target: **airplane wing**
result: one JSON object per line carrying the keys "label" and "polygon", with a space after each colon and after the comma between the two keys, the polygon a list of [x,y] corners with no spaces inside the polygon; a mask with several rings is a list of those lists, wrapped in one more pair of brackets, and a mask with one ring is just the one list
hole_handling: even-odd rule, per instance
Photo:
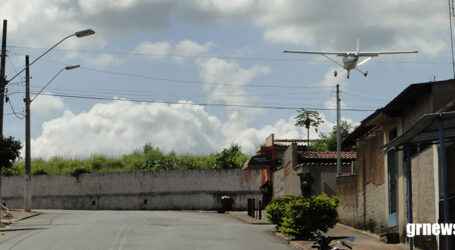
{"label": "airplane wing", "polygon": [[347,52],[334,52],[316,51],[283,51],[283,53],[287,53],[304,54],[310,54],[327,55],[331,55],[344,56],[348,54]]}
{"label": "airplane wing", "polygon": [[386,55],[401,54],[405,54],[418,53],[418,51],[382,51],[380,52],[359,52],[358,55],[360,57],[375,57],[381,55]]}

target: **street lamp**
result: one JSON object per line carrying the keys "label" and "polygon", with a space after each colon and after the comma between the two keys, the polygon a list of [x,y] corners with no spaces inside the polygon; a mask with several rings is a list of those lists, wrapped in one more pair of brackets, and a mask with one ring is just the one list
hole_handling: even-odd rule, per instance
{"label": "street lamp", "polygon": [[89,29],[85,30],[84,30],[76,32],[64,38],[57,43],[41,55],[33,61],[30,64],[20,71],[9,80],[6,82],[8,83],[22,73],[24,70],[32,65],[41,58],[49,52],[56,47],[61,43],[67,39],[73,36],[80,38],[95,34],[95,33],[93,30]]}
{"label": "street lamp", "polygon": [[32,100],[30,100],[30,83],[29,66],[32,64],[29,64],[29,57],[27,54],[26,59],[26,98],[24,99],[25,105],[25,110],[26,114],[25,115],[26,128],[25,153],[25,175],[24,198],[24,211],[29,212],[31,211],[31,146],[30,139],[31,141],[30,120],[30,105],[44,90],[57,76],[65,70],[70,70],[75,69],[80,67],[80,65],[75,65],[67,66],[63,68],[55,74],[41,90],[34,96]]}
{"label": "street lamp", "polygon": [[3,118],[4,108],[3,110],[4,102],[4,94],[5,88],[7,84],[18,76],[24,71],[49,52],[56,47],[61,43],[67,39],[73,36],[80,38],[88,36],[95,34],[95,30],[89,29],[78,31],[72,34],[65,37],[57,43],[42,54],[23,69],[18,72],[11,79],[7,80],[5,78],[5,67],[4,58],[7,58],[5,53],[6,49],[6,20],[4,20],[2,47],[2,63],[0,71],[0,136],[3,135]]}

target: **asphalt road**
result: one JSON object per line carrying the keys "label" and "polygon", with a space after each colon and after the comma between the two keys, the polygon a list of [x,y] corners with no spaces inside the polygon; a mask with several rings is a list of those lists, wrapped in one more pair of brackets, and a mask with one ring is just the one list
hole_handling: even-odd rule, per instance
{"label": "asphalt road", "polygon": [[43,210],[41,215],[21,221],[8,228],[0,230],[0,249],[34,250],[69,249],[106,249],[110,250],[135,249],[229,249],[256,249],[260,250],[273,249],[292,249],[267,231],[273,226],[267,225],[252,225],[243,223],[229,215],[210,212],[152,211],[95,211]]}

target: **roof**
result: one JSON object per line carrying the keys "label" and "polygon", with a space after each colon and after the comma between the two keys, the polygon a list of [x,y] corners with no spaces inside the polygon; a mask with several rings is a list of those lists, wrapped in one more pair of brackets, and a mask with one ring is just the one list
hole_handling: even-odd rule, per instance
{"label": "roof", "polygon": [[405,106],[414,105],[419,96],[427,94],[431,94],[431,88],[436,84],[446,84],[455,81],[452,79],[443,81],[422,83],[411,84],[406,88],[398,95],[384,107],[377,110],[362,121],[360,126],[359,126],[341,143],[344,145],[353,145],[357,139],[361,137],[365,134],[369,133],[374,126],[375,118],[379,117],[384,114],[390,117],[398,117],[402,115],[404,105]]}
{"label": "roof", "polygon": [[[337,152],[332,151],[330,152],[305,151],[304,151],[297,151],[299,163],[297,167],[308,166],[336,166],[337,162]],[[342,165],[350,165],[352,161],[356,160],[357,156],[356,152],[341,152],[341,161]]]}
{"label": "roof", "polygon": [[443,127],[444,131],[444,140],[455,140],[455,112],[447,112],[443,113],[440,113],[426,114],[418,121],[408,130],[402,135],[396,138],[384,146],[386,151],[396,149],[401,146],[408,144],[416,144],[421,143],[439,141],[439,121]]}
{"label": "roof", "polygon": [[[299,146],[305,146],[308,144],[308,140],[306,139],[275,139],[274,141],[274,145],[277,146],[286,146],[286,147],[292,144],[293,143],[295,143]],[[316,140],[311,140],[311,139],[309,140],[310,144],[314,142]]]}

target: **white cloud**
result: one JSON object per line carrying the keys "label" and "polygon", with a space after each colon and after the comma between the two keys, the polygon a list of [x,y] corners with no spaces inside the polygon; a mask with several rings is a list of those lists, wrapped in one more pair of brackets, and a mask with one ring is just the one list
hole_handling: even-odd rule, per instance
{"label": "white cloud", "polygon": [[219,136],[218,132],[221,124],[217,118],[209,115],[202,107],[186,105],[149,104],[143,103],[138,104],[130,102],[119,101],[103,104],[97,104],[89,111],[75,115],[70,111],[66,111],[62,117],[44,123],[41,136],[32,141],[33,149],[33,157],[43,157],[47,158],[57,155],[68,157],[85,157],[95,154],[102,154],[112,156],[118,156],[122,154],[131,152],[149,142],[165,151],[187,152],[203,154],[214,151],[219,148]]}
{"label": "white cloud", "polygon": [[[32,115],[40,116],[44,116],[57,111],[63,111],[65,107],[63,100],[60,97],[44,95],[40,95],[34,100],[30,106],[31,111],[30,111]],[[43,93],[46,94],[50,94],[48,93]]]}
{"label": "white cloud", "polygon": [[172,46],[170,42],[164,41],[156,42],[144,41],[135,48],[133,52],[145,55],[150,60],[157,60],[162,59],[171,52]]}
{"label": "white cloud", "polygon": [[[368,1],[354,0],[341,3],[335,0],[324,1],[302,0],[289,0],[273,1],[251,0],[220,1],[206,0],[81,0],[75,1],[43,0],[26,1],[4,0],[0,12],[1,17],[9,20],[8,31],[10,40],[21,45],[48,47],[62,38],[76,31],[88,28],[94,29],[97,34],[88,38],[71,38],[60,46],[68,48],[102,48],[113,38],[143,31],[162,30],[171,27],[173,21],[178,20],[201,26],[210,26],[228,23],[244,23],[253,25],[261,30],[266,41],[302,46],[313,49],[327,49],[340,50],[353,49],[355,45],[355,35],[360,34],[362,38],[361,49],[370,50],[412,50],[416,49],[427,55],[435,56],[447,52],[447,7],[444,1],[422,1],[411,0],[401,1],[379,0],[373,5]],[[356,13],[351,15],[345,13]]]}
{"label": "white cloud", "polygon": [[[254,128],[246,126],[238,127],[230,131],[225,128],[233,126],[233,120],[229,120],[224,123],[216,117],[208,114],[204,107],[190,105],[147,103],[135,103],[127,101],[116,101],[107,103],[94,105],[89,111],[75,114],[70,111],[65,111],[62,117],[44,123],[41,135],[32,141],[33,157],[50,158],[54,156],[73,157],[88,157],[95,154],[114,156],[130,153],[148,143],[167,152],[172,151],[179,153],[204,154],[218,152],[233,143],[239,144],[244,152],[253,154],[258,146],[264,143],[265,139],[269,134],[274,133],[276,138],[287,139],[306,138],[306,130],[294,125],[295,121],[293,116],[286,119],[281,119],[270,125],[266,125],[260,128]],[[319,126],[318,132],[311,128],[310,138],[317,138],[320,132],[330,133],[334,124],[326,119],[325,115],[321,113],[321,117],[325,122]]]}
{"label": "white cloud", "polygon": [[210,58],[208,59],[199,59],[195,61],[199,67],[200,76],[205,83],[204,88],[209,94],[209,100],[213,102],[223,102],[229,104],[247,104],[251,98],[245,96],[245,92],[243,88],[246,85],[255,77],[263,74],[267,74],[271,71],[269,67],[256,65],[248,69],[243,69],[240,65],[233,61],[227,61],[223,59],[215,58]]}
{"label": "white cloud", "polygon": [[175,53],[176,57],[173,59],[182,64],[184,57],[189,56],[200,55],[206,52],[211,49],[214,45],[215,44],[211,42],[207,42],[203,44],[200,44],[196,42],[186,39],[177,44],[175,47]]}

